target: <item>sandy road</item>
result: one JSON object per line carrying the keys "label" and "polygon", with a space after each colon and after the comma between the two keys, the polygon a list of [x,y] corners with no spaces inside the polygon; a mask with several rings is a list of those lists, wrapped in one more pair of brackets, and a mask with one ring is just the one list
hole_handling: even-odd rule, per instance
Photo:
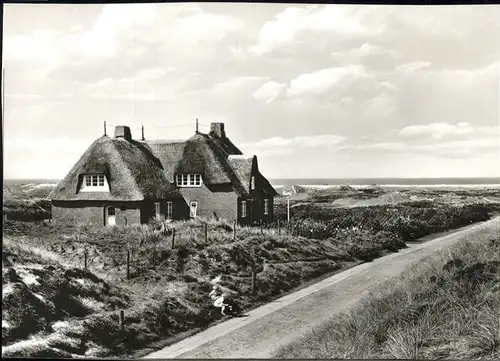
{"label": "sandy road", "polygon": [[231,319],[147,356],[145,358],[268,358],[280,346],[293,340],[329,318],[337,312],[344,311],[353,305],[369,292],[388,279],[398,275],[415,263],[462,239],[485,231],[500,235],[500,216],[488,221],[473,225],[464,229],[418,244],[409,244],[407,249],[349,269],[249,312],[248,317]]}

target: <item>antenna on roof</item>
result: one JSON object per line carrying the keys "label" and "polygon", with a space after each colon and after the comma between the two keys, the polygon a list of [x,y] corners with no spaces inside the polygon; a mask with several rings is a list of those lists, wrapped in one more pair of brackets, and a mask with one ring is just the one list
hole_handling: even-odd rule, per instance
{"label": "antenna on roof", "polygon": [[144,134],[144,127],[142,124],[141,128],[142,132],[142,141],[146,140],[145,139]]}
{"label": "antenna on roof", "polygon": [[106,121],[104,121],[104,135],[106,136],[107,135],[106,130]]}
{"label": "antenna on roof", "polygon": [[200,133],[199,132],[199,125],[198,118],[196,118],[196,134]]}

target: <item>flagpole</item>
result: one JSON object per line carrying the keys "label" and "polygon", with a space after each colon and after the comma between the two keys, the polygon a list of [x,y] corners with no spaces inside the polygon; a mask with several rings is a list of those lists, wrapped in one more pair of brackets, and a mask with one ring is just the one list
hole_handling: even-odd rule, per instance
{"label": "flagpole", "polygon": [[287,196],[287,220],[289,226],[290,220],[290,196]]}
{"label": "flagpole", "polygon": [[2,94],[2,121],[4,124],[5,117],[4,119],[5,109],[5,69],[6,68],[2,67],[2,90],[1,88]]}

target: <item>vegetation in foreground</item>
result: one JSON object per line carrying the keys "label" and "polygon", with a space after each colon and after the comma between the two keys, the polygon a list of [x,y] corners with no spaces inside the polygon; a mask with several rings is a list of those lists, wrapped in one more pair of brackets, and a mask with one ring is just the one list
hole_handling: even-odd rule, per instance
{"label": "vegetation in foreground", "polygon": [[337,316],[303,337],[280,349],[274,358],[296,358],[412,359],[500,359],[500,236],[494,230],[474,240],[470,239],[441,254],[438,258],[416,266],[403,276],[390,282],[377,293],[373,293],[348,313]]}
{"label": "vegetation in foreground", "polygon": [[[89,230],[45,224],[7,221],[3,248],[4,260],[3,264],[4,284],[8,287],[10,297],[3,297],[3,356],[43,357],[60,355],[101,357],[121,355],[133,355],[136,350],[144,350],[154,342],[189,331],[204,328],[218,319],[219,315],[213,309],[208,295],[213,277],[222,276],[222,285],[230,292],[234,292],[245,310],[260,305],[315,278],[404,247],[404,243],[392,234],[380,232],[375,235],[364,232],[346,230],[346,237],[316,240],[277,234],[275,230],[239,229],[235,241],[232,228],[223,222],[209,222],[209,238],[207,243],[202,237],[205,223],[198,221],[173,223],[178,231],[175,249],[171,247],[171,234],[154,233],[151,226]],[[126,329],[122,332],[118,326],[118,308],[125,310]],[[56,348],[51,340],[81,340],[78,348],[60,342]],[[126,247],[131,250],[130,279],[126,280]],[[113,290],[109,297],[95,298],[97,287]],[[13,307],[21,297],[27,300],[25,306],[29,313]],[[62,314],[55,310],[64,302],[72,303],[73,307]],[[83,253],[87,250],[89,271],[83,271]],[[26,328],[32,318],[40,320],[40,326]],[[256,289],[252,292],[252,268],[256,274]],[[64,330],[56,329],[61,321],[69,322]],[[40,303],[40,296],[48,303],[46,307]],[[70,302],[64,298],[75,298]]]}
{"label": "vegetation in foreground", "polygon": [[[136,356],[166,345],[164,341],[207,327],[218,319],[207,296],[212,278],[222,275],[222,283],[229,293],[234,291],[245,309],[260,305],[316,278],[403,248],[406,233],[416,238],[414,219],[430,223],[424,233],[454,228],[487,219],[492,208],[453,207],[441,204],[424,205],[417,203],[371,207],[364,211],[334,210],[324,204],[293,207],[293,225],[300,221],[300,227],[278,233],[277,228],[237,228],[236,237],[231,224],[209,220],[175,222],[164,232],[158,232],[155,224],[122,228],[94,229],[76,225],[64,226],[35,221],[51,217],[47,204],[44,213],[38,209],[50,187],[19,187],[7,192],[11,215],[4,224],[3,267],[2,355],[18,357],[79,357]],[[125,329],[121,331],[118,318],[119,310],[125,310]],[[127,249],[130,256],[130,279],[126,279]],[[251,290],[252,268],[256,274],[256,290]],[[283,219],[283,207],[278,205],[277,215]],[[16,307],[22,298],[25,308]],[[86,253],[88,270],[83,270]],[[171,247],[175,227],[175,248]]]}

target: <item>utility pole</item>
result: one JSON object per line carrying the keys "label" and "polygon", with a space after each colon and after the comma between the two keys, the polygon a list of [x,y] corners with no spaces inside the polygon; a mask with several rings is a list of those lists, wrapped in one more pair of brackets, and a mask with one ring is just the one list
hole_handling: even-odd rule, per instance
{"label": "utility pole", "polygon": [[145,140],[144,133],[144,127],[142,124],[141,128],[142,134],[142,138],[141,138],[143,142]]}
{"label": "utility pole", "polygon": [[198,118],[196,118],[196,134],[200,133],[199,132],[199,127]]}
{"label": "utility pole", "polygon": [[104,121],[104,135],[106,136],[107,135],[106,132],[106,121]]}

